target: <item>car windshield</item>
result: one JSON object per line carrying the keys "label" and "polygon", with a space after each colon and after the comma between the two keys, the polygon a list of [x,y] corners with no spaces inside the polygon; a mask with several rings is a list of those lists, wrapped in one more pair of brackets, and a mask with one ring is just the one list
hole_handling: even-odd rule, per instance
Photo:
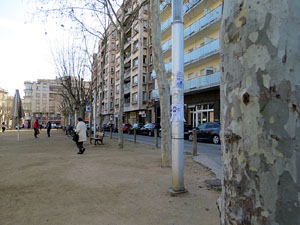
{"label": "car windshield", "polygon": [[144,126],[147,128],[152,128],[153,124],[151,123],[149,123]]}
{"label": "car windshield", "polygon": [[200,129],[205,129],[207,124],[205,123],[203,124],[201,124],[197,127]]}
{"label": "car windshield", "polygon": [[140,126],[137,124],[133,124],[133,128],[136,128]]}

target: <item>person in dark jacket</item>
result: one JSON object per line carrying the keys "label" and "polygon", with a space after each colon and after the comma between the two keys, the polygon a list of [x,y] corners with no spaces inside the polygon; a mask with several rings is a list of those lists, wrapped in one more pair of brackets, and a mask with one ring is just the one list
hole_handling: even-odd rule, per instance
{"label": "person in dark jacket", "polygon": [[50,137],[51,126],[52,126],[50,121],[48,121],[46,125],[47,133],[48,137]]}

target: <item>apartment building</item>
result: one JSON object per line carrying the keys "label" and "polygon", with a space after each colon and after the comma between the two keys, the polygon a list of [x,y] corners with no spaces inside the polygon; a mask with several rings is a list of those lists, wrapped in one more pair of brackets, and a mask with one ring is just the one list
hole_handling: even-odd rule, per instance
{"label": "apartment building", "polygon": [[2,88],[0,88],[0,123],[4,122],[5,123],[7,127],[11,127],[12,123],[11,118],[11,113],[13,105],[13,96],[9,96],[8,93],[8,91]]}
{"label": "apartment building", "polygon": [[[131,25],[125,34],[124,79],[124,112],[123,119],[124,123],[134,123],[138,122],[143,123],[150,122],[154,119],[153,102],[150,98],[150,94],[152,82],[151,74],[152,68],[150,25],[150,19],[149,6],[145,5],[139,12],[137,19]],[[119,41],[116,36],[113,25],[111,26],[106,38],[100,41],[97,56],[94,56],[94,67],[97,67],[93,77],[93,83],[98,82],[99,95],[103,94],[102,109],[102,115],[104,115],[103,123],[117,123],[120,99],[120,52]],[[133,11],[137,6],[137,1],[129,1],[126,5],[126,11]],[[130,20],[128,16],[126,22]],[[98,101],[98,105],[102,104]]]}
{"label": "apartment building", "polygon": [[[196,126],[205,122],[213,121],[220,122],[220,74],[219,37],[221,18],[222,4],[222,0],[190,0],[184,2],[184,86],[185,118],[188,124]],[[124,112],[124,122],[132,123],[139,122],[143,123],[150,122],[160,123],[160,109],[158,89],[155,70],[153,70],[150,20],[149,5],[147,5],[139,12],[139,17],[126,32],[125,55],[124,96],[125,97]],[[105,40],[100,41],[97,56],[97,60],[99,68],[105,67],[104,73],[104,88],[100,92],[104,94],[104,101],[102,101],[103,114],[105,115],[104,123],[116,123],[116,119],[118,115],[120,84],[120,54],[118,40],[113,35],[113,27],[110,32],[110,37]],[[168,79],[171,85],[171,80],[172,60],[171,56],[172,46],[172,28],[171,30],[172,17],[171,0],[166,0],[160,5],[161,13],[162,46],[164,57],[166,70]],[[127,10],[132,10],[136,5],[135,1],[128,1]],[[105,46],[104,41],[110,50],[105,54],[102,46]],[[114,63],[110,63],[110,58],[114,59]],[[101,61],[104,64],[99,66]]]}
{"label": "apartment building", "polygon": [[[190,0],[184,2],[183,12],[184,14],[184,91],[185,113],[185,118],[188,124],[195,126],[207,122],[220,121],[220,74],[219,37],[221,19],[222,5],[222,0]],[[171,55],[172,43],[172,28],[171,30],[172,16],[171,1],[167,0],[160,5],[161,13],[162,46],[167,74],[168,80],[171,81],[172,61]],[[159,100],[158,89],[152,91],[152,98]],[[153,70],[153,75],[155,79],[155,73]],[[159,112],[159,109],[154,110]]]}
{"label": "apartment building", "polygon": [[49,120],[56,124],[61,124],[61,116],[59,108],[61,103],[61,97],[59,94],[62,90],[61,82],[57,79],[39,79],[36,81],[25,81],[24,83],[25,87],[24,92],[25,93],[24,100],[24,106],[25,118],[24,127],[32,127],[33,123],[36,118],[40,120],[40,124],[45,124]]}

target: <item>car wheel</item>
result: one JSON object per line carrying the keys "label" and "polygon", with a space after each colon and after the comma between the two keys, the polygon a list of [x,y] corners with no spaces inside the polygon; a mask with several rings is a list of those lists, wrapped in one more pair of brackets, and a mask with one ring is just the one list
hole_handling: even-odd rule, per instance
{"label": "car wheel", "polygon": [[219,144],[220,143],[220,139],[218,135],[214,135],[212,139],[213,143],[215,144]]}
{"label": "car wheel", "polygon": [[189,141],[193,141],[193,134],[192,133],[188,135],[188,139]]}

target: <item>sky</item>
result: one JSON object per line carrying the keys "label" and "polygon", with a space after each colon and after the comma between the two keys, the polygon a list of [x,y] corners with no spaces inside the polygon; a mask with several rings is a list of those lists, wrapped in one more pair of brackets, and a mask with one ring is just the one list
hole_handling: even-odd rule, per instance
{"label": "sky", "polygon": [[57,24],[55,22],[44,24],[36,19],[31,23],[31,17],[29,12],[33,10],[35,6],[28,4],[28,0],[0,0],[0,82],[0,87],[8,90],[9,94],[13,96],[16,89],[19,89],[22,98],[24,95],[24,81],[35,81],[38,79],[53,79],[56,77],[51,50],[52,43],[59,41],[61,37],[66,36],[66,32]]}

